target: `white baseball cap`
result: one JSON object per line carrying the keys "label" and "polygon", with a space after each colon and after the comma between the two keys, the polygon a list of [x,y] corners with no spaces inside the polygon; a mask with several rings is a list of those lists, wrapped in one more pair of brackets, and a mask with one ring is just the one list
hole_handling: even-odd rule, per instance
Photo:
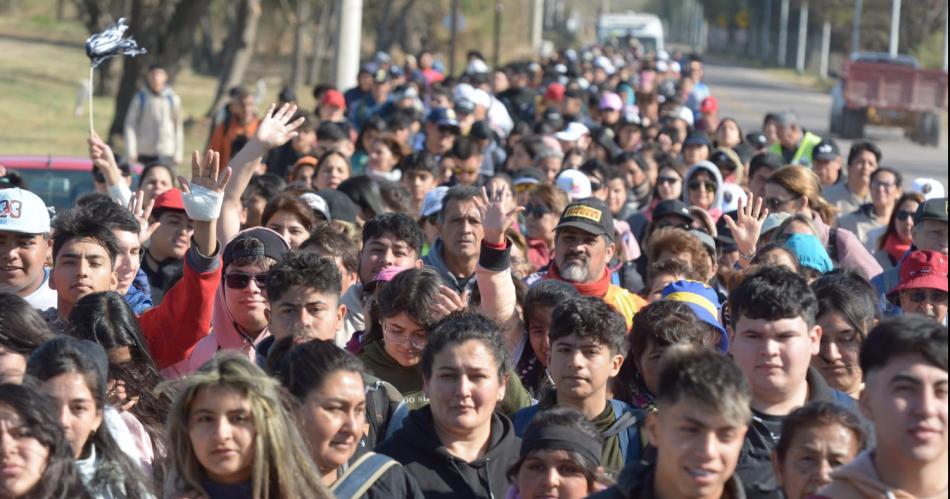
{"label": "white baseball cap", "polygon": [[40,197],[29,191],[17,188],[0,189],[0,231],[5,231],[29,234],[44,234],[50,232],[50,215],[47,207]]}
{"label": "white baseball cap", "polygon": [[424,198],[420,212],[420,217],[427,217],[441,211],[442,205],[442,201],[449,189],[447,186],[438,186],[427,193]]}
{"label": "white baseball cap", "polygon": [[731,183],[725,183],[723,186],[723,203],[722,212],[727,213],[738,210],[739,203],[746,204],[748,197],[745,191],[738,185]]}
{"label": "white baseball cap", "polygon": [[556,179],[555,186],[566,192],[571,201],[587,198],[592,196],[592,190],[590,180],[587,175],[580,171],[575,169],[567,169],[560,173]]}
{"label": "white baseball cap", "polygon": [[912,182],[911,190],[924,195],[926,200],[937,198],[941,198],[946,197],[945,193],[945,189],[942,183],[935,179],[931,178],[917,178]]}
{"label": "white baseball cap", "polygon": [[332,220],[327,202],[320,196],[314,193],[307,192],[299,196],[299,199],[308,205],[313,210],[319,213],[328,221]]}
{"label": "white baseball cap", "polygon": [[583,136],[589,134],[590,130],[586,126],[579,122],[570,122],[565,129],[555,133],[554,136],[557,140],[568,142],[574,142],[578,140]]}

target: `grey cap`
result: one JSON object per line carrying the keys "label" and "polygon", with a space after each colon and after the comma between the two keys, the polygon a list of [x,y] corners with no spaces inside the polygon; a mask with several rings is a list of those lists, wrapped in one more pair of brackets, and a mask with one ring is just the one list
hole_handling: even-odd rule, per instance
{"label": "grey cap", "polygon": [[791,110],[787,110],[776,114],[776,123],[779,125],[786,126],[795,125],[799,124],[799,119],[798,114]]}

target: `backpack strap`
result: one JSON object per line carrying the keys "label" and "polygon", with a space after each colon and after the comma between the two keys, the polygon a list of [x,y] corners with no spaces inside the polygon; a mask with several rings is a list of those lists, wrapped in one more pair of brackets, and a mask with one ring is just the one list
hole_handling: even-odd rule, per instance
{"label": "backpack strap", "polygon": [[638,423],[639,419],[635,411],[626,404],[617,400],[612,399],[609,401],[613,409],[616,419],[613,424],[601,433],[602,438],[607,439],[616,435],[618,438],[621,454],[625,463],[639,460],[641,452],[639,429]]}
{"label": "backpack strap", "polygon": [[511,418],[515,432],[518,437],[522,437],[529,424],[535,417],[539,409],[539,405],[536,404],[517,411],[511,415]]}
{"label": "backpack strap", "polygon": [[348,468],[345,473],[336,480],[330,488],[337,499],[355,499],[363,496],[366,492],[388,469],[397,464],[395,460],[385,455],[367,452]]}

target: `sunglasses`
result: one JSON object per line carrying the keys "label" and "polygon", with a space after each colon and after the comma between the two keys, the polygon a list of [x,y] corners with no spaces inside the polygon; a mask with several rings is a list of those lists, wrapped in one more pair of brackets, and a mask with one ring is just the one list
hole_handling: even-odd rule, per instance
{"label": "sunglasses", "polygon": [[784,199],[776,198],[766,198],[765,202],[767,206],[770,211],[777,211],[780,207],[789,202],[795,198]]}
{"label": "sunglasses", "polygon": [[669,227],[677,228],[688,231],[692,228],[690,223],[678,223],[680,224],[669,222],[661,222],[655,225],[655,229],[659,229]]}
{"label": "sunglasses", "polygon": [[253,278],[259,288],[264,289],[267,283],[267,273],[252,274],[238,273],[231,273],[226,275],[225,276],[225,283],[228,288],[233,289],[245,289]]}
{"label": "sunglasses", "polygon": [[915,213],[910,211],[904,210],[898,210],[895,215],[896,220],[905,221],[913,219]]}
{"label": "sunglasses", "polygon": [[668,177],[660,176],[662,177],[657,177],[657,184],[667,184],[674,185],[679,182],[680,182],[680,179],[676,177]]}
{"label": "sunglasses", "polygon": [[524,206],[524,212],[526,216],[532,216],[536,218],[542,218],[545,214],[552,213],[550,209],[543,205],[534,205],[529,203]]}
{"label": "sunglasses", "polygon": [[707,192],[715,192],[716,188],[716,183],[709,181],[691,181],[688,185],[689,189],[693,191],[699,190],[703,186]]}
{"label": "sunglasses", "polygon": [[456,175],[473,175],[477,174],[481,170],[477,169],[471,169],[453,168],[453,173]]}
{"label": "sunglasses", "polygon": [[591,190],[593,191],[597,191],[601,190],[604,186],[605,185],[600,182],[591,180]]}
{"label": "sunglasses", "polygon": [[514,191],[519,194],[527,192],[537,185],[532,183],[525,183],[519,184],[514,185]]}
{"label": "sunglasses", "polygon": [[918,304],[926,302],[931,303],[947,303],[948,299],[948,293],[947,291],[920,289],[915,289],[907,292],[907,295],[911,302]]}
{"label": "sunglasses", "polygon": [[870,187],[873,189],[878,189],[882,188],[887,191],[889,191],[897,185],[892,182],[882,182],[875,180],[870,183]]}

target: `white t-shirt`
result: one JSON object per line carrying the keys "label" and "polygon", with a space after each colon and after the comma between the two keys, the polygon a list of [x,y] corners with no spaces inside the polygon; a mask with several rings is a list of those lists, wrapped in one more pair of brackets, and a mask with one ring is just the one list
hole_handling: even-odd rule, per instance
{"label": "white t-shirt", "polygon": [[56,291],[50,288],[48,284],[50,275],[50,271],[47,267],[44,271],[43,281],[38,289],[28,296],[23,298],[34,308],[41,311],[57,308],[57,295]]}

